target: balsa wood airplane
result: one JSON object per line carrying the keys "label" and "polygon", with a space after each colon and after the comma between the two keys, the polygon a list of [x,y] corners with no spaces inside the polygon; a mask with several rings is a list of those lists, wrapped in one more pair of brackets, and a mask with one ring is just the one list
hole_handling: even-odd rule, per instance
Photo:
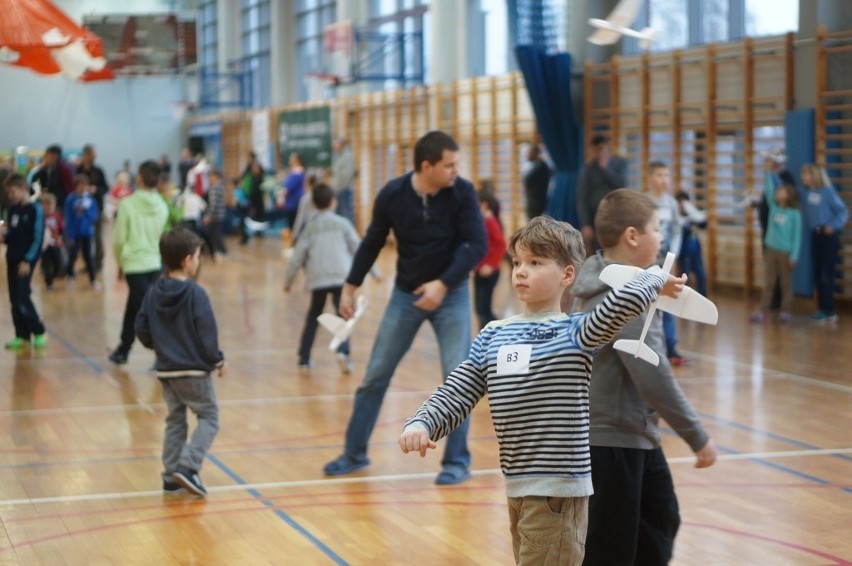
{"label": "balsa wood airplane", "polygon": [[609,45],[615,43],[624,35],[638,38],[640,47],[648,50],[658,32],[648,26],[639,32],[630,28],[636,18],[642,0],[621,0],[605,20],[593,18],[589,19],[589,24],[596,28],[595,32],[587,39],[592,43],[598,45]]}
{"label": "balsa wood airplane", "polygon": [[[638,340],[621,339],[612,344],[615,349],[631,354],[654,365],[659,365],[659,356],[649,347],[644,342],[655,312],[659,309],[679,317],[704,323],[714,325],[718,323],[718,310],[712,302],[693,289],[685,286],[677,299],[666,296],[661,296],[650,306],[644,326]],[[645,271],[640,268],[626,265],[611,264],[605,267],[599,275],[601,280],[614,289],[620,289],[627,283]],[[675,258],[674,254],[668,253],[662,269],[664,273],[668,274],[673,266]]]}
{"label": "balsa wood airplane", "polygon": [[336,351],[339,346],[351,336],[354,326],[357,321],[366,309],[367,303],[365,296],[359,295],[356,300],[356,308],[352,317],[348,320],[330,313],[324,313],[319,315],[317,319],[319,323],[334,335],[329,345],[330,351]]}

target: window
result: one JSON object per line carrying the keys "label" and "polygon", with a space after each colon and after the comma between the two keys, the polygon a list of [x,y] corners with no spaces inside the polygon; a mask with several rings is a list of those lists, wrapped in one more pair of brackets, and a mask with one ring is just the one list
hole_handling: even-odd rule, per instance
{"label": "window", "polygon": [[200,66],[207,71],[214,72],[218,71],[218,25],[216,0],[202,0],[199,5],[199,20],[198,24],[200,33]]}
{"label": "window", "polygon": [[360,57],[365,58],[367,68],[357,69],[360,75],[371,80],[381,88],[402,88],[424,81],[428,70],[426,54],[428,54],[429,26],[428,0],[368,0],[368,23],[365,30],[365,36],[359,44]]}
{"label": "window", "polygon": [[250,71],[251,93],[252,106],[256,108],[271,106],[271,54],[270,45],[271,41],[270,22],[270,0],[241,0],[241,32],[243,60],[246,70]]}
{"label": "window", "polygon": [[750,36],[778,35],[793,31],[797,31],[799,26],[799,0],[745,0],[745,24],[746,34]]}
{"label": "window", "polygon": [[[327,63],[324,58],[323,41],[323,31],[326,26],[336,21],[336,0],[298,0],[296,4],[296,47],[297,51],[296,64],[296,77],[303,77],[308,74],[325,72]],[[297,86],[297,97],[300,102],[308,99],[308,92],[305,80],[300,80]]]}
{"label": "window", "polygon": [[[668,51],[685,47],[688,43],[689,26],[687,9],[683,0],[650,0],[650,27],[659,31],[652,45],[652,51]],[[634,24],[634,28],[640,29],[645,26]]]}

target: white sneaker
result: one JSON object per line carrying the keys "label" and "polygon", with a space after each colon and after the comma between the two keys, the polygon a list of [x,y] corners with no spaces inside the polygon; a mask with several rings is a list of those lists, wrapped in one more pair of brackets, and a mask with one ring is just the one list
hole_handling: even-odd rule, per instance
{"label": "white sneaker", "polygon": [[336,354],[336,358],[339,366],[342,373],[348,375],[352,373],[352,369],[353,365],[351,359],[347,354],[341,352]]}

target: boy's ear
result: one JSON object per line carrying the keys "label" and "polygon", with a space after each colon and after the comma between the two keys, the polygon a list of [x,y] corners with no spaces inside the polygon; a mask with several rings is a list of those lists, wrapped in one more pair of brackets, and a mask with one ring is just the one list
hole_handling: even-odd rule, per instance
{"label": "boy's ear", "polygon": [[567,288],[572,285],[576,277],[576,271],[573,265],[566,265],[563,270],[563,276],[562,285]]}
{"label": "boy's ear", "polygon": [[638,244],[638,230],[634,227],[627,227],[622,235],[622,241],[631,247],[636,247]]}

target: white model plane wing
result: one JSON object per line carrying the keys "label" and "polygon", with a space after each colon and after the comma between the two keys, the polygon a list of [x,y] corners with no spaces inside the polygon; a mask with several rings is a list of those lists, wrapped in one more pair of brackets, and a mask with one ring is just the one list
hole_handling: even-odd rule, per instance
{"label": "white model plane wing", "polygon": [[[615,349],[632,354],[654,365],[659,365],[659,356],[651,348],[643,344],[655,312],[658,308],[679,317],[715,325],[718,320],[718,310],[714,304],[691,288],[685,287],[677,299],[661,295],[650,307],[639,340],[620,339],[612,345]],[[614,289],[619,289],[644,271],[634,266],[612,264],[605,267],[598,277]],[[674,254],[668,253],[662,269],[664,273],[669,273],[674,263],[675,258]]]}
{"label": "white model plane wing", "polygon": [[620,39],[622,35],[621,33],[615,30],[611,29],[597,28],[588,39],[589,42],[596,45],[611,45]]}
{"label": "white model plane wing", "polygon": [[348,320],[330,313],[324,313],[318,316],[317,320],[321,325],[332,333],[333,337],[329,345],[330,351],[336,351],[338,347],[350,337],[354,328],[355,324],[365,311],[367,304],[366,298],[362,295],[358,295],[356,302],[356,309],[352,317]]}
{"label": "white model plane wing", "polygon": [[629,28],[635,20],[641,5],[642,0],[621,0],[607,17],[606,21],[615,26],[625,27]]}
{"label": "white model plane wing", "polygon": [[605,20],[593,18],[589,19],[589,24],[596,28],[595,32],[588,38],[589,42],[598,45],[608,45],[616,43],[624,34],[639,39],[641,49],[648,49],[657,34],[656,30],[646,27],[639,33],[630,27],[636,19],[642,0],[621,0]]}

